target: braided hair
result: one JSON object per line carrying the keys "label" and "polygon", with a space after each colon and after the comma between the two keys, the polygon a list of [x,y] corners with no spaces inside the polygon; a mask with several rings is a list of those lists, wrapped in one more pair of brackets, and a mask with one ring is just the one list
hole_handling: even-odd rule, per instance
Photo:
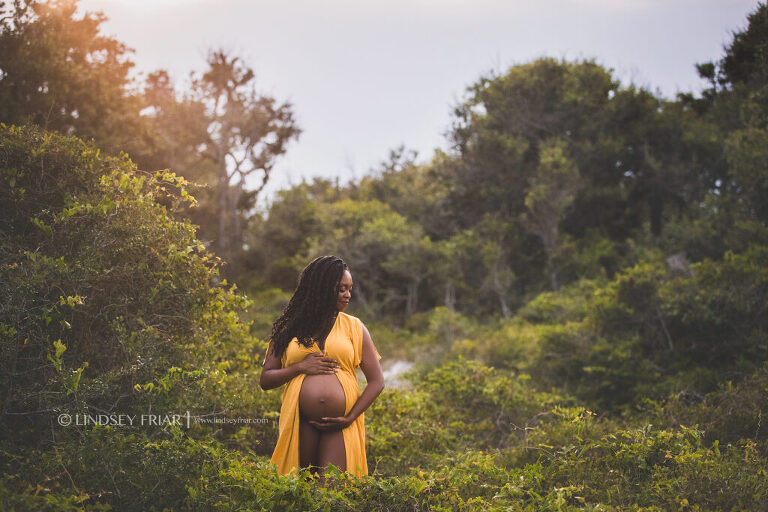
{"label": "braided hair", "polygon": [[274,323],[268,341],[272,342],[276,357],[280,359],[295,336],[304,347],[311,347],[314,342],[312,335],[321,332],[321,339],[325,338],[335,322],[338,312],[336,305],[339,284],[348,266],[342,259],[335,256],[327,255],[315,258],[299,274],[297,287],[278,319]]}

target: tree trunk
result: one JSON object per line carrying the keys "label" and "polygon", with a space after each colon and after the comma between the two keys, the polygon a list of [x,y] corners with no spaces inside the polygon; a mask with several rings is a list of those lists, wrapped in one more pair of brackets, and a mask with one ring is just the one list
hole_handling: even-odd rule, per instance
{"label": "tree trunk", "polygon": [[[551,252],[548,257],[546,269],[548,274],[549,274],[551,287],[552,287],[552,291],[559,291],[559,284],[556,270],[554,267],[554,263],[553,258]],[[550,252],[549,248],[547,252]]]}
{"label": "tree trunk", "polygon": [[354,289],[355,291],[355,295],[357,299],[361,304],[361,305],[365,305],[367,304],[367,300],[365,295],[363,289],[362,285],[359,283],[355,283]]}
{"label": "tree trunk", "polygon": [[554,258],[559,242],[559,228],[557,223],[555,223],[549,228],[547,236],[543,238],[546,254],[547,252],[547,259],[546,270],[550,278],[550,284],[552,288],[552,291],[559,291],[559,285],[556,270],[554,267]]}
{"label": "tree trunk", "polygon": [[496,293],[499,300],[502,311],[503,318],[507,319],[510,318],[510,311],[506,301],[505,295],[508,288],[502,284],[499,279],[499,271],[494,272],[494,284],[493,288]]}
{"label": "tree trunk", "polygon": [[445,296],[444,301],[449,310],[453,312],[455,311],[455,287],[453,283],[448,280],[445,284]]}
{"label": "tree trunk", "polygon": [[415,313],[418,299],[418,288],[420,283],[420,279],[412,279],[409,283],[408,288],[408,292],[406,304],[406,318],[408,318]]}
{"label": "tree trunk", "polygon": [[219,218],[218,241],[218,254],[225,262],[228,258],[227,221],[228,210],[229,182],[225,157],[220,150],[219,155],[218,190],[219,194],[218,214]]}
{"label": "tree trunk", "polygon": [[554,269],[550,269],[549,274],[550,272],[550,277],[552,289],[554,291],[559,291],[559,285],[557,277],[556,272]]}
{"label": "tree trunk", "polygon": [[510,317],[510,311],[505,298],[503,292],[497,292],[498,297],[501,305],[502,313],[504,319],[509,319]]}
{"label": "tree trunk", "polygon": [[243,245],[241,219],[238,209],[238,205],[243,192],[243,179],[242,176],[237,185],[234,189],[228,188],[230,192],[229,203],[229,213],[232,217],[232,232],[229,238],[230,264],[230,271],[234,274],[240,273],[239,264]]}
{"label": "tree trunk", "polygon": [[242,231],[240,217],[237,207],[238,204],[242,195],[243,187],[242,178],[233,192],[233,197],[230,198],[230,213],[232,216],[232,223],[233,229],[231,238],[231,242],[239,248],[242,238]]}

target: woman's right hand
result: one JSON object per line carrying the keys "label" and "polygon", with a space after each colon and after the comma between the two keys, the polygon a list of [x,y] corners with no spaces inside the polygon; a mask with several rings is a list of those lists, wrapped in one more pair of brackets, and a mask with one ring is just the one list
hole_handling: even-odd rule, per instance
{"label": "woman's right hand", "polygon": [[303,360],[298,363],[302,372],[309,375],[324,374],[333,374],[341,367],[335,359],[329,358],[318,352],[314,352],[307,355]]}

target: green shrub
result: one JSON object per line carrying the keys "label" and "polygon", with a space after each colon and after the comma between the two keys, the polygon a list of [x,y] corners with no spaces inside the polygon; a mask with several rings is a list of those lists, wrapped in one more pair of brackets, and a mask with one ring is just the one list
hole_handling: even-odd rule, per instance
{"label": "green shrub", "polygon": [[0,399],[6,412],[0,419],[0,439],[32,446],[64,428],[56,424],[57,414],[180,412],[202,413],[226,407],[250,412],[274,409],[274,403],[252,384],[257,363],[265,344],[251,335],[237,314],[250,303],[225,282],[217,283],[219,262],[195,236],[195,226],[173,217],[180,204],[196,202],[186,189],[187,181],[167,171],[139,172],[127,157],[102,157],[96,148],[75,138],[44,132],[34,127],[0,126],[0,245],[0,280],[5,284],[0,301],[0,352]]}
{"label": "green shrub", "polygon": [[528,384],[530,377],[524,374],[514,376],[460,356],[457,360],[446,364],[427,375],[424,380],[418,383],[418,387],[429,395],[429,401],[442,405],[435,420],[461,439],[461,446],[465,448],[486,449],[499,448],[515,440],[515,435],[520,435],[520,428],[542,411],[550,409],[562,397],[534,391]]}

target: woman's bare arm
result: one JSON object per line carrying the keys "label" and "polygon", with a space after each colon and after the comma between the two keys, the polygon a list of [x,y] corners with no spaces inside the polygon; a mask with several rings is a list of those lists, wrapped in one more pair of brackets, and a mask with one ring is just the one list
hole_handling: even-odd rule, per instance
{"label": "woman's bare arm", "polygon": [[279,387],[301,373],[299,363],[287,366],[286,368],[282,368],[281,360],[277,358],[274,352],[273,344],[270,340],[260,379],[260,385],[263,390],[267,390]]}

